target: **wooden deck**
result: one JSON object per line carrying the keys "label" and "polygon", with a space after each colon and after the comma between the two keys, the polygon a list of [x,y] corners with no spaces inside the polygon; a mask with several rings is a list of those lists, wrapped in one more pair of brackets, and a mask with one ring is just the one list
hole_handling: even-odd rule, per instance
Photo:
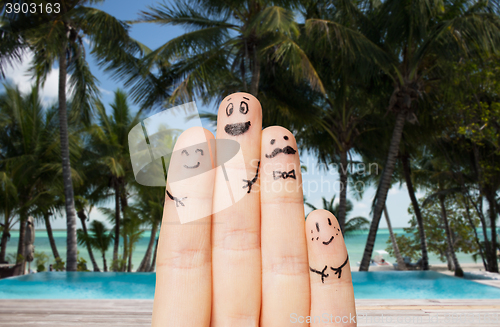
{"label": "wooden deck", "polygon": [[[152,307],[152,300],[0,300],[0,326],[128,326],[150,326]],[[435,327],[454,326],[500,326],[500,300],[357,300],[358,326],[401,326],[422,325]]]}

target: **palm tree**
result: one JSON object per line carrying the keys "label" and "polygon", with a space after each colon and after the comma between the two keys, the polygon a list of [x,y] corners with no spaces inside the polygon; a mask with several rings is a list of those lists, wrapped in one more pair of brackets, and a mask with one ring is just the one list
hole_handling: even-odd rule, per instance
{"label": "palm tree", "polygon": [[[347,220],[344,227],[344,235],[348,236],[349,235],[360,230],[366,229],[369,225],[369,220],[364,217],[358,216]],[[335,203],[336,196],[334,195],[329,201],[323,197],[322,198],[323,209],[329,211],[336,217],[339,211],[340,205]],[[346,208],[346,217],[353,210],[353,206],[351,201],[347,199]],[[305,200],[305,204],[313,210],[318,210],[315,206]]]}
{"label": "palm tree", "polygon": [[[257,96],[259,92],[261,74],[270,62],[276,63],[282,60],[294,60],[297,64],[294,70],[295,76],[300,76],[317,84],[315,73],[306,56],[294,40],[299,32],[294,13],[300,1],[267,1],[254,0],[236,1],[226,0],[220,1],[208,0],[184,1],[171,4],[157,5],[140,14],[139,22],[157,23],[163,25],[182,25],[188,32],[169,41],[147,55],[143,63],[145,70],[138,69],[132,62],[128,71],[120,71],[119,76],[128,76],[127,84],[132,86],[132,96],[146,107],[161,104],[166,100],[173,102],[190,100],[193,96],[198,95],[207,103],[214,99],[218,99],[237,90],[245,91]],[[157,69],[157,74],[149,73]]]}
{"label": "palm tree", "polygon": [[383,2],[368,13],[369,20],[363,30],[376,43],[380,45],[391,59],[390,65],[383,67],[385,74],[390,77],[393,83],[393,91],[389,101],[388,111],[395,113],[395,123],[384,170],[378,190],[369,234],[359,271],[368,271],[379,222],[387,197],[393,174],[405,121],[415,122],[416,118],[415,114],[420,100],[440,78],[440,60],[459,60],[461,56],[479,56],[485,52],[490,52],[495,49],[500,40],[500,20],[496,14],[496,2],[424,0],[388,0]]}
{"label": "palm tree", "polygon": [[[86,222],[89,218],[90,210],[91,212],[92,207],[87,199],[81,196],[77,195],[75,198],[75,203],[77,214],[80,219],[82,227],[82,231],[85,236],[83,239],[89,255],[91,262],[93,266],[93,271],[100,272],[100,270],[94,256],[91,245],[89,241],[87,227]],[[88,208],[88,211],[85,210]]]}
{"label": "palm tree", "polygon": [[390,235],[390,238],[395,256],[397,261],[398,266],[398,270],[406,270],[406,263],[405,263],[400,251],[399,248],[396,237],[393,231],[392,226],[388,212],[387,206],[385,206],[384,209],[384,214]]}
{"label": "palm tree", "polygon": [[[54,190],[58,187],[58,179],[60,175],[60,167],[57,134],[56,108],[44,111],[37,89],[33,88],[31,92],[25,95],[21,94],[17,88],[5,84],[5,93],[0,96],[0,124],[3,128],[0,134],[0,142],[2,149],[1,165],[11,174],[12,182],[17,186],[18,210],[20,225],[20,232],[18,248],[18,261],[22,261],[23,247],[25,228],[25,219],[32,214],[39,217],[43,216],[43,211],[52,206]],[[78,150],[75,142],[71,148],[72,155],[77,156]],[[76,172],[74,177],[78,178]]]}
{"label": "palm tree", "polygon": [[[94,107],[93,102],[99,95],[95,78],[90,71],[86,60],[83,38],[87,37],[90,41],[91,52],[102,65],[112,61],[115,66],[119,59],[122,49],[128,49],[132,51],[140,49],[128,38],[128,30],[127,25],[102,11],[86,6],[101,1],[97,0],[61,0],[50,13],[46,12],[34,14],[27,14],[5,13],[8,23],[3,25],[2,35],[7,41],[7,47],[0,52],[0,71],[3,71],[5,64],[21,59],[21,54],[28,49],[32,51],[34,56],[31,70],[37,82],[43,85],[54,64],[58,61],[59,73],[58,103],[60,138],[65,205],[67,220],[67,271],[77,271],[76,215],[71,170],[68,134],[67,103],[66,95],[67,89],[66,81],[69,72],[69,85],[73,92],[73,103],[81,118],[89,122]],[[19,4],[32,3],[28,1],[20,1]]]}
{"label": "palm tree", "polygon": [[455,192],[460,192],[460,188],[453,184],[453,179],[452,172],[446,168],[446,162],[445,162],[439,158],[433,158],[427,162],[426,167],[430,176],[429,177],[430,182],[432,183],[434,192],[426,198],[422,206],[425,206],[434,201],[439,201],[441,211],[441,215],[446,235],[446,239],[448,246],[448,253],[450,254],[453,264],[453,269],[455,272],[455,276],[463,277],[463,273],[455,253],[451,228],[448,219],[448,215],[445,203],[446,196],[450,195]]}
{"label": "palm tree", "polygon": [[416,197],[415,192],[414,184],[412,178],[412,172],[409,154],[403,152],[400,156],[402,166],[405,180],[407,188],[411,201],[417,222],[419,230],[420,239],[422,254],[422,270],[429,270],[428,251],[427,242],[425,233],[424,224],[419,204]]}
{"label": "palm tree", "polygon": [[[114,238],[113,261],[118,260],[118,253],[120,238],[120,210],[124,211],[127,204],[127,192],[126,187],[133,175],[128,145],[128,134],[133,127],[140,123],[140,112],[133,116],[127,100],[127,96],[122,90],[116,90],[114,102],[111,104],[112,114],[108,116],[103,106],[99,104],[97,108],[98,120],[98,124],[93,126],[91,131],[92,137],[90,141],[93,154],[98,159],[93,168],[100,172],[101,182],[114,192],[115,207],[114,214]],[[116,270],[117,266],[112,268]]]}
{"label": "palm tree", "polygon": [[4,262],[7,248],[7,243],[10,238],[10,231],[11,227],[15,224],[16,210],[18,198],[17,190],[10,177],[10,173],[4,171],[0,171],[0,203],[2,204],[0,208],[0,215],[3,216],[3,223],[0,224],[2,232],[0,247],[0,262]]}
{"label": "palm tree", "polygon": [[124,253],[123,258],[128,261],[126,268],[127,273],[132,271],[132,256],[135,245],[140,239],[144,231],[140,228],[144,221],[140,218],[139,213],[137,209],[132,207],[127,207],[124,213],[124,220],[123,227],[121,231],[122,236],[124,240]]}
{"label": "palm tree", "polygon": [[160,226],[163,213],[163,207],[165,199],[165,188],[154,188],[150,187],[136,186],[138,193],[137,195],[138,199],[136,203],[134,203],[134,207],[140,217],[145,224],[149,224],[151,227],[151,233],[146,252],[137,270],[139,272],[146,272],[150,271],[151,267],[153,247],[154,247],[157,233]]}
{"label": "palm tree", "polygon": [[108,271],[105,255],[105,253],[108,249],[110,244],[113,239],[113,233],[109,232],[103,223],[97,220],[93,220],[90,225],[89,231],[90,233],[86,234],[79,228],[77,233],[78,237],[78,241],[80,245],[84,245],[88,242],[93,248],[101,253],[103,262],[104,273]]}

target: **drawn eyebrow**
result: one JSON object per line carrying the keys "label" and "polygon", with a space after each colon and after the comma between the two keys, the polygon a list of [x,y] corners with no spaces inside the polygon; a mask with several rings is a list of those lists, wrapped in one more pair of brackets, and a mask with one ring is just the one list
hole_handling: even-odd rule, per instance
{"label": "drawn eyebrow", "polygon": [[184,154],[188,155],[190,154],[186,151],[188,150],[184,150],[180,153],[182,154],[186,153]]}
{"label": "drawn eyebrow", "polygon": [[249,100],[249,98],[243,97],[244,99]]}
{"label": "drawn eyebrow", "polygon": [[319,225],[317,221],[316,223],[316,228],[318,232],[320,232]]}
{"label": "drawn eyebrow", "polygon": [[230,98],[226,101],[230,101],[232,99]]}
{"label": "drawn eyebrow", "polygon": [[195,154],[197,152],[201,152],[201,155],[205,154],[204,153],[202,149],[196,149]]}
{"label": "drawn eyebrow", "polygon": [[331,227],[332,224],[330,218],[328,218],[328,222]]}

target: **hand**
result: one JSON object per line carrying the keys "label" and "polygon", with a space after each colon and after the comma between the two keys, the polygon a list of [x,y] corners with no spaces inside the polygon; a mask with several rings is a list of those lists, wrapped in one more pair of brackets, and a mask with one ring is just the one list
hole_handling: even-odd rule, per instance
{"label": "hand", "polygon": [[153,314],[153,326],[229,326],[233,327],[254,326],[308,326],[356,326],[354,295],[347,251],[337,219],[328,211],[318,210],[311,212],[305,222],[299,155],[294,136],[282,127],[269,127],[262,131],[262,113],[260,104],[256,98],[246,93],[236,93],[225,98],[219,107],[218,116],[217,141],[227,139],[239,142],[240,152],[224,164],[216,163],[223,149],[213,149],[213,134],[201,128],[192,128],[184,132],[177,140],[169,167],[166,199],[157,255],[156,284]]}

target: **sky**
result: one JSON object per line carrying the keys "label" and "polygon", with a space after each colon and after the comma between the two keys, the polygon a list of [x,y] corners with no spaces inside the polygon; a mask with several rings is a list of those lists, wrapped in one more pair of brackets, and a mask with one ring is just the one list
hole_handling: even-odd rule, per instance
{"label": "sky", "polygon": [[[306,154],[301,154],[301,164],[307,167],[307,171],[303,173],[304,191],[307,201],[318,208],[322,208],[322,196],[329,200],[335,195],[338,203],[339,193],[339,176],[335,169],[326,171],[317,166],[316,158]],[[176,26],[162,26],[155,24],[141,24],[133,24],[130,31],[132,37],[138,40],[150,48],[155,49],[169,40],[182,34],[183,28]],[[393,228],[407,227],[409,219],[408,208],[410,201],[405,184],[396,184],[389,190],[387,205]],[[156,3],[162,3],[151,0],[140,1],[128,0],[109,0],[95,7],[114,16],[119,19],[128,21],[137,19],[139,12]],[[110,76],[99,69],[92,57],[87,55],[92,74],[99,80],[99,86],[103,103],[108,104],[113,101],[113,92],[118,88],[124,88],[121,82],[110,78]],[[18,85],[22,91],[29,91],[32,81],[26,72],[30,59],[28,54],[21,65],[7,69],[6,76],[8,80]],[[363,197],[359,202],[349,193],[348,197],[352,202],[354,208],[349,217],[363,216],[371,220],[371,204],[376,190],[372,187],[366,187]],[[44,103],[49,105],[57,102],[58,78],[58,68],[54,67],[45,84],[42,93]],[[64,217],[55,217],[52,228],[57,229],[66,229]],[[199,111],[216,112],[217,107],[204,107],[200,101],[196,101]],[[91,219],[105,220],[98,210],[93,210],[90,215]],[[367,172],[371,166],[371,174],[382,173],[369,163],[365,163]],[[214,127],[205,120],[203,126],[215,133]],[[380,228],[386,228],[387,225],[383,217],[380,222]],[[417,197],[422,197],[424,193],[417,193]],[[77,228],[81,228],[79,220]],[[42,224],[37,228],[45,228]],[[306,214],[311,210],[307,207]],[[356,187],[363,187],[359,183]]]}

